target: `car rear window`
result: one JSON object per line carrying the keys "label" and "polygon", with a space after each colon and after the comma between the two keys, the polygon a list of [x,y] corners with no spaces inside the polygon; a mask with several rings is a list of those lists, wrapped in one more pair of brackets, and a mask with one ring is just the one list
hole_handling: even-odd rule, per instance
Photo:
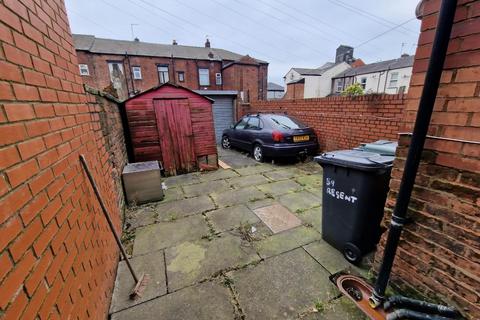
{"label": "car rear window", "polygon": [[297,119],[286,116],[280,115],[268,115],[270,116],[266,116],[273,122],[273,124],[279,128],[288,129],[299,129],[305,128],[309,127],[307,126],[298,120]]}

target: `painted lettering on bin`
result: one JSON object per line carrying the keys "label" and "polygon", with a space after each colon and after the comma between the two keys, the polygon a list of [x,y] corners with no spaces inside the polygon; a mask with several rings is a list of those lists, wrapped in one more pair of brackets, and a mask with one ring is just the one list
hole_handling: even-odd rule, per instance
{"label": "painted lettering on bin", "polygon": [[358,198],[352,195],[347,194],[343,191],[336,189],[335,184],[336,186],[335,180],[327,177],[326,180],[326,193],[336,199],[345,201],[351,203],[355,203]]}

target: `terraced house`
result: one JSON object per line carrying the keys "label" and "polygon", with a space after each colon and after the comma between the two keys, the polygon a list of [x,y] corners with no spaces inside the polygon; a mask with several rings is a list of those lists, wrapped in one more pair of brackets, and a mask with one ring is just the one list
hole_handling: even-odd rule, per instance
{"label": "terraced house", "polygon": [[86,84],[95,88],[110,91],[114,90],[120,99],[125,99],[130,96],[167,82],[177,84],[193,90],[233,90],[238,92],[238,97],[244,101],[266,100],[267,95],[267,84],[268,62],[222,49],[212,48],[210,41],[206,40],[204,47],[184,46],[179,44],[174,40],[172,45],[142,42],[137,39],[130,41],[98,38],[92,35],[73,34],[73,38],[79,64],[79,72]]}

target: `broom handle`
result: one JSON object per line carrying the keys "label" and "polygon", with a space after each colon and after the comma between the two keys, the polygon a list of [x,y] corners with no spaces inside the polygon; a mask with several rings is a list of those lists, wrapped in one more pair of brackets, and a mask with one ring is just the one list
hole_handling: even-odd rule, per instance
{"label": "broom handle", "polygon": [[137,283],[139,280],[130,263],[127,255],[119,237],[116,232],[112,221],[109,215],[105,205],[101,197],[96,184],[92,176],[88,166],[85,158],[83,154],[80,157],[80,161],[85,171],[99,203],[102,209],[102,211],[107,221],[111,231],[120,250],[122,255],[135,282]]}

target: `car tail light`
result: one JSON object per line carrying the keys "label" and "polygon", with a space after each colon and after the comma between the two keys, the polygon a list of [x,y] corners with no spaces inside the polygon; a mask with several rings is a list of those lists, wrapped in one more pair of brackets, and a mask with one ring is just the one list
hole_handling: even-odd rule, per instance
{"label": "car tail light", "polygon": [[279,131],[273,131],[272,133],[272,137],[274,142],[282,142],[284,137],[282,133]]}

